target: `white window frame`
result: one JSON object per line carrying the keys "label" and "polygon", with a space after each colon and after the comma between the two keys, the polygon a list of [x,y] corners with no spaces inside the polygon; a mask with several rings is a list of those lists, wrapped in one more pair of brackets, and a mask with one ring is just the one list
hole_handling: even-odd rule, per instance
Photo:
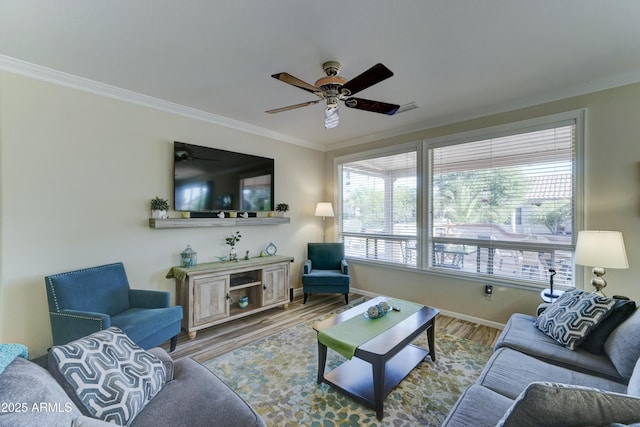
{"label": "white window frame", "polygon": [[[340,241],[344,241],[343,234],[342,224],[343,211],[341,191],[343,186],[341,170],[341,166],[346,163],[383,157],[412,152],[416,152],[416,169],[417,173],[416,202],[417,210],[416,215],[417,239],[420,240],[420,230],[422,222],[422,216],[420,213],[421,199],[422,195],[420,179],[421,162],[423,157],[422,152],[422,143],[419,141],[384,148],[367,151],[339,157],[334,159],[334,165],[336,189],[335,194],[337,195],[334,204],[337,208],[336,216],[338,219],[338,235]],[[403,264],[397,263],[371,258],[348,258],[357,261],[361,261],[366,263],[381,264],[394,267],[396,266],[412,268]],[[394,236],[384,235],[367,235],[367,242],[369,237],[375,241],[378,239],[384,241],[393,240]]]}
{"label": "white window frame", "polygon": [[[417,213],[416,220],[418,253],[420,254],[415,266],[410,266],[399,263],[382,262],[363,258],[349,258],[352,262],[378,265],[382,264],[388,267],[482,283],[537,290],[547,287],[545,283],[535,283],[527,280],[453,271],[431,268],[428,261],[433,258],[431,248],[433,226],[431,219],[432,184],[431,180],[429,154],[431,148],[482,140],[558,126],[571,122],[575,123],[575,153],[576,165],[575,169],[576,191],[574,195],[575,207],[572,240],[572,247],[574,247],[578,231],[584,229],[584,174],[586,109],[571,111],[445,136],[337,157],[334,160],[335,189],[337,212],[339,224],[339,238],[341,238],[341,228],[342,208],[340,204],[342,187],[342,179],[339,166],[344,163],[376,157],[393,155],[414,149],[418,152],[417,167]],[[574,283],[579,289],[583,280],[582,269],[575,269]]]}

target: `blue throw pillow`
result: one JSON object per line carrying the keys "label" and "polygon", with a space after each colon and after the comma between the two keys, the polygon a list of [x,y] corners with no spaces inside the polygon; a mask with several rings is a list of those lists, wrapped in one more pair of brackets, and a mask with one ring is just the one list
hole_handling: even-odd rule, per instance
{"label": "blue throw pillow", "polygon": [[594,354],[601,354],[603,351],[604,344],[612,331],[616,328],[636,310],[636,305],[634,301],[630,300],[617,300],[610,315],[603,320],[589,335],[581,345],[582,348]]}

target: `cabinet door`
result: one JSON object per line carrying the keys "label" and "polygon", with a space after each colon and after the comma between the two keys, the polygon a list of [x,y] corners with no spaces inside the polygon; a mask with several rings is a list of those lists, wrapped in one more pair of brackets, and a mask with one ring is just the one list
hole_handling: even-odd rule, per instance
{"label": "cabinet door", "polygon": [[285,301],[288,300],[289,277],[288,264],[282,264],[266,268],[263,271],[263,291],[262,304],[263,306]]}
{"label": "cabinet door", "polygon": [[226,297],[229,283],[229,275],[218,275],[216,276],[202,277],[194,279],[193,311],[194,315],[194,326],[205,324],[219,319],[228,317],[229,311],[229,305]]}

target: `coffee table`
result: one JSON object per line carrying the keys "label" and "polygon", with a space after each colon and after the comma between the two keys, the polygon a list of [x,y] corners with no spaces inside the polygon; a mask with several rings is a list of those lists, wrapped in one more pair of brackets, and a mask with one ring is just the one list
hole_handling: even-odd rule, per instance
{"label": "coffee table", "polygon": [[[435,320],[440,311],[429,307],[422,307],[415,313],[356,348],[353,358],[347,361],[328,373],[324,374],[328,347],[318,341],[318,363],[317,384],[323,382],[375,410],[377,419],[381,421],[384,415],[383,404],[384,399],[414,368],[428,356],[435,362]],[[333,317],[315,324],[313,329],[318,333],[356,316],[363,316],[369,307],[382,301],[387,301],[391,298],[377,297]],[[426,330],[429,349],[423,349],[410,343]],[[386,315],[392,315],[394,311]]]}

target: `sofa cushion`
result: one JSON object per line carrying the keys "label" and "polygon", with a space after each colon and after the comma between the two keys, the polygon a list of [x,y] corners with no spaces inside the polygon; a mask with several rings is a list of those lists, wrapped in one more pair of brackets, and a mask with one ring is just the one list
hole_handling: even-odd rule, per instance
{"label": "sofa cushion", "polygon": [[624,379],[606,354],[596,355],[579,348],[575,351],[571,351],[560,345],[553,339],[545,334],[535,327],[535,317],[519,313],[515,313],[510,318],[498,339],[495,348],[511,348],[547,362],[585,373],[611,379],[619,382],[626,383],[631,373]]}
{"label": "sofa cushion", "polygon": [[538,381],[555,382],[598,388],[607,391],[623,393],[627,391],[626,385],[612,380],[579,372],[556,365],[548,363],[525,354],[508,348],[501,348],[495,351],[485,366],[476,383],[512,399],[516,399],[527,387],[530,383]]}
{"label": "sofa cushion", "polygon": [[266,426],[264,421],[238,394],[210,371],[199,363],[189,358],[182,358],[174,362],[174,380],[167,383],[163,389],[134,420],[130,427],[184,426],[182,425],[197,426],[236,427]]}
{"label": "sofa cushion", "polygon": [[65,345],[52,347],[49,356],[49,369],[85,415],[121,425],[129,425],[146,404],[159,392],[166,382],[166,374],[163,362],[152,354],[143,350],[135,344],[118,328],[109,328]]}
{"label": "sofa cushion", "polygon": [[535,323],[540,330],[571,350],[575,350],[596,326],[610,314],[616,301],[605,297],[579,290],[566,292],[540,314]]}
{"label": "sofa cushion", "polygon": [[464,391],[455,404],[444,421],[441,427],[491,427],[495,426],[505,412],[512,404],[513,400],[503,396],[477,384],[473,384]]}
{"label": "sofa cushion", "polygon": [[604,392],[598,389],[564,384],[539,382],[533,382],[516,400],[496,426],[503,427],[532,427],[556,425],[561,426],[601,426],[616,423],[628,424],[640,422],[640,399],[620,393]]}
{"label": "sofa cushion", "polygon": [[113,424],[98,419],[85,416],[81,414],[81,416],[75,419],[71,425],[71,427],[112,427]]}
{"label": "sofa cushion", "polygon": [[75,418],[81,416],[81,412],[52,376],[44,368],[19,356],[9,364],[0,376],[0,402],[4,405],[0,413],[0,426],[69,426]]}
{"label": "sofa cushion", "polygon": [[633,396],[640,397],[640,358],[636,363],[632,374],[629,380],[626,393]]}
{"label": "sofa cushion", "polygon": [[640,310],[636,310],[633,314],[619,325],[609,336],[604,345],[604,352],[609,358],[624,380],[627,381],[631,376],[637,361],[640,357]]}
{"label": "sofa cushion", "polygon": [[581,345],[581,348],[595,354],[599,354],[603,352],[604,344],[612,331],[616,328],[636,310],[636,305],[634,301],[630,300],[616,300],[616,302],[611,313],[594,329],[591,332]]}
{"label": "sofa cushion", "polygon": [[304,275],[304,285],[339,286],[346,285],[350,285],[350,276],[344,274],[339,270],[318,270],[314,269],[308,274]]}
{"label": "sofa cushion", "polygon": [[175,326],[175,336],[180,332],[180,322],[183,314],[181,305],[172,307],[149,309],[133,308],[122,312],[111,317],[111,325],[125,332],[129,338],[137,344],[142,347],[148,337],[152,336],[157,332],[168,326]]}

